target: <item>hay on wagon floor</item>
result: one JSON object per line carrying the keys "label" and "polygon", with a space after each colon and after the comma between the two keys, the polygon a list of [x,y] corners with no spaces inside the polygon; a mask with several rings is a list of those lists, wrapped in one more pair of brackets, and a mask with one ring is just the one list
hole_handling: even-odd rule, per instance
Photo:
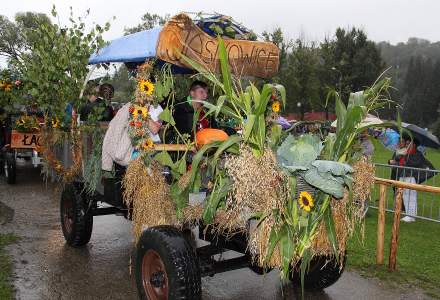
{"label": "hay on wagon floor", "polygon": [[133,230],[136,242],[138,240],[144,228],[160,225],[172,225],[177,224],[175,206],[170,194],[170,188],[165,179],[162,173],[162,167],[157,163],[152,163],[147,169],[140,158],[130,162],[123,180],[124,194],[124,201],[127,207],[132,208],[132,214]]}

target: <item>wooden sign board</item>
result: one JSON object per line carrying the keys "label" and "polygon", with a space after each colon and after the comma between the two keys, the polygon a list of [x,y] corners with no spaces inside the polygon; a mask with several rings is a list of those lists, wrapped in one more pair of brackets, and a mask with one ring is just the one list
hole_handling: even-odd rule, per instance
{"label": "wooden sign board", "polygon": [[42,145],[41,140],[41,134],[39,133],[25,133],[19,132],[15,130],[12,130],[11,137],[11,148],[20,149],[32,149],[41,150]]}
{"label": "wooden sign board", "polygon": [[[182,59],[181,54],[198,63],[203,65],[213,72],[219,72],[218,42],[216,38],[210,36],[193,23],[190,17],[185,14],[178,14],[168,21],[160,33],[159,40],[156,51],[158,59],[186,68],[192,68]],[[267,42],[229,39],[224,40],[229,59],[229,64],[232,72],[237,75],[244,76],[253,76],[263,78],[268,78],[273,76],[278,72],[279,62],[279,49],[275,44]]]}

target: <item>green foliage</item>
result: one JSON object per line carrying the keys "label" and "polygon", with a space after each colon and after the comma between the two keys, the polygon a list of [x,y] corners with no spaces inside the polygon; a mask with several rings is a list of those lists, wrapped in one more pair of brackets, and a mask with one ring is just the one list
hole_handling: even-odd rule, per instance
{"label": "green foliage", "polygon": [[385,78],[377,81],[369,88],[361,92],[351,93],[348,101],[348,105],[345,106],[340,96],[337,92],[333,91],[329,93],[329,97],[334,97],[336,104],[337,125],[336,130],[336,136],[329,135],[326,140],[324,152],[327,159],[342,162],[351,162],[355,156],[356,150],[353,146],[358,135],[368,128],[368,126],[362,125],[361,121],[371,112],[387,105],[392,102],[388,98],[388,90],[390,86],[390,78]]}
{"label": "green foliage", "polygon": [[104,132],[98,128],[93,128],[95,129],[92,133],[93,147],[90,154],[86,153],[83,153],[84,168],[83,173],[84,182],[85,184],[84,189],[89,195],[93,195],[95,192],[97,187],[101,181],[103,169],[101,168],[102,164],[101,160],[102,156],[102,148],[104,137],[105,132]]}
{"label": "green foliage", "polygon": [[264,84],[261,91],[254,85],[250,82],[248,87],[243,88],[239,79],[233,77],[230,71],[229,62],[224,42],[220,37],[219,40],[219,55],[221,70],[221,80],[212,72],[200,64],[184,56],[183,59],[187,62],[215,86],[219,88],[224,94],[219,96],[215,104],[204,101],[203,104],[208,110],[207,115],[214,114],[217,116],[221,114],[233,120],[238,124],[244,124],[243,132],[244,142],[248,144],[253,150],[256,155],[262,155],[266,141],[266,131],[267,127],[265,119],[268,112],[267,107],[271,96],[274,92],[279,93],[284,106],[286,102],[286,93],[284,87],[278,84]]}
{"label": "green foliage", "polygon": [[52,24],[46,14],[30,12],[20,12],[15,15],[15,22],[10,21],[7,17],[0,15],[0,55],[5,56],[12,65],[21,63],[26,52],[29,48],[29,45],[33,42],[28,35],[28,33],[38,28],[39,24]]}
{"label": "green foliage", "polygon": [[[64,26],[37,21],[37,28],[24,34],[29,43],[29,52],[23,58],[23,62],[20,67],[26,86],[33,100],[45,114],[49,114],[61,116],[68,102],[78,103],[81,90],[88,71],[87,67],[89,56],[104,45],[102,34],[109,29],[110,24],[106,23],[104,27],[97,25],[86,32],[86,24],[82,17],[75,19],[71,10],[70,20],[70,26]],[[57,17],[55,6],[52,11],[52,16]]]}
{"label": "green foliage", "polygon": [[300,38],[294,41],[285,38],[281,29],[277,28],[272,33],[262,33],[266,40],[275,43],[280,49],[280,69],[274,80],[287,88],[287,111],[297,112],[302,115],[309,111],[333,111],[334,107],[332,102],[325,106],[325,98],[329,89],[337,89],[345,104],[348,99],[350,91],[362,90],[367,86],[371,85],[384,69],[384,65],[381,59],[379,51],[374,43],[368,40],[366,34],[361,30],[354,28],[347,30],[339,28],[335,31],[335,36],[319,44],[312,42],[307,42]]}
{"label": "green foliage", "polygon": [[23,84],[18,74],[14,74],[11,69],[0,70],[0,106],[7,112],[12,112],[14,109],[14,104],[25,103],[24,95]]}

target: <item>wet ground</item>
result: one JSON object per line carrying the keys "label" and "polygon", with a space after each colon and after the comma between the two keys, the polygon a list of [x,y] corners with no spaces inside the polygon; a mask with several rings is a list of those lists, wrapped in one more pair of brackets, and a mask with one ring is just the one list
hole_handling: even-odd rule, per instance
{"label": "wet ground", "polygon": [[[134,278],[129,273],[130,255],[133,246],[130,223],[121,217],[115,216],[94,217],[94,228],[90,243],[82,249],[73,249],[65,244],[59,222],[59,192],[53,184],[44,184],[39,176],[39,170],[20,165],[16,185],[10,186],[0,179],[0,232],[13,232],[21,238],[20,242],[9,247],[15,267],[14,283],[17,299],[138,299]],[[221,300],[228,299],[301,299],[289,284],[282,286],[276,271],[260,276],[247,269],[241,269],[202,279],[203,299]],[[306,294],[306,299],[426,299],[422,292],[390,289],[374,279],[366,279],[353,272],[345,272],[337,283],[320,293]]]}

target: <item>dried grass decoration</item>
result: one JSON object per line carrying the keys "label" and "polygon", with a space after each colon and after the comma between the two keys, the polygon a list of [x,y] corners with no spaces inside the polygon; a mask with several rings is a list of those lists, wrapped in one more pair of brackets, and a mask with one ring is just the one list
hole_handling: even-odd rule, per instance
{"label": "dried grass decoration", "polygon": [[174,225],[178,223],[175,216],[175,207],[170,194],[170,189],[162,173],[163,169],[161,165],[156,162],[152,162],[149,167],[145,166],[142,160],[139,158],[132,161],[129,165],[123,179],[124,199],[126,206],[132,209],[132,217],[135,240],[137,242],[144,228],[160,225]]}
{"label": "dried grass decoration", "polygon": [[[47,175],[49,174],[49,170],[53,170],[61,179],[62,183],[67,183],[71,182],[80,175],[82,168],[82,144],[81,133],[78,128],[72,128],[71,132],[68,134],[53,127],[51,128],[46,126],[41,129],[43,151],[42,155],[46,166],[43,172]],[[62,162],[56,157],[56,148],[68,138],[70,139],[70,144],[72,160],[72,164],[69,166],[64,166]]]}
{"label": "dried grass decoration", "polygon": [[262,213],[270,215],[273,209],[277,209],[281,210],[288,196],[288,177],[282,172],[278,166],[275,155],[270,148],[266,148],[262,156],[256,157],[248,146],[242,145],[241,146],[239,155],[231,155],[226,159],[225,166],[228,174],[232,180],[232,191],[227,200],[226,204],[229,215],[227,222],[223,225],[230,229],[236,227],[245,228],[247,224],[247,220],[255,213]]}
{"label": "dried grass decoration", "polygon": [[[288,177],[278,166],[275,155],[270,148],[266,148],[262,156],[255,156],[250,148],[245,145],[241,145],[239,155],[231,155],[226,159],[225,166],[228,174],[232,180],[232,191],[227,200],[225,213],[216,217],[216,222],[219,222],[219,228],[228,231],[233,231],[239,229],[248,231],[249,240],[248,247],[253,257],[253,260],[262,267],[269,244],[269,237],[273,227],[276,226],[274,211],[283,211],[286,203],[290,196],[290,191],[288,187]],[[268,265],[281,266],[280,261],[279,250],[276,248]],[[256,222],[248,223],[250,217],[257,213],[266,216],[257,226],[250,226]]]}

